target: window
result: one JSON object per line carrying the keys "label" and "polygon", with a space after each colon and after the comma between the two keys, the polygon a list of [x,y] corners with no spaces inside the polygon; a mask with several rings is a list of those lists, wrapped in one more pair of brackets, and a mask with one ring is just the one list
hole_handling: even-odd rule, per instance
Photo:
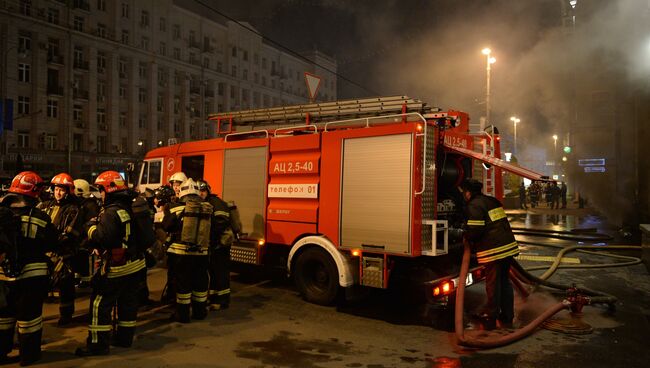
{"label": "window", "polygon": [[82,47],[76,46],[75,45],[73,54],[74,58],[74,66],[78,68],[83,66],[84,60],[84,51]]}
{"label": "window", "polygon": [[97,69],[98,73],[104,73],[106,68],[106,55],[104,52],[100,51],[99,51],[97,55]]}
{"label": "window", "polygon": [[105,136],[97,136],[97,152],[100,153],[106,153],[107,151],[107,137]]}
{"label": "window", "polygon": [[145,103],[146,101],[146,89],[140,87],[138,95],[138,99],[140,103]]}
{"label": "window", "polygon": [[57,118],[58,116],[58,100],[52,99],[48,99],[47,102],[47,117],[53,118]]}
{"label": "window", "polygon": [[81,134],[74,134],[73,137],[73,151],[82,151],[83,147],[83,135]]}
{"label": "window", "polygon": [[231,68],[231,76],[236,77],[237,75],[237,67],[233,65]]}
{"label": "window", "polygon": [[30,16],[31,14],[31,0],[21,0],[20,3],[20,13],[23,15]]}
{"label": "window", "polygon": [[19,148],[29,148],[29,132],[23,131],[19,131],[18,134],[18,144]]}
{"label": "window", "polygon": [[82,105],[76,104],[75,104],[73,108],[73,120],[76,121],[82,121],[83,115],[83,109]]}
{"label": "window", "polygon": [[47,60],[49,61],[53,61],[59,57],[59,40],[58,40],[54,38],[49,38],[47,42]]}
{"label": "window", "polygon": [[18,48],[19,52],[26,52],[31,50],[31,34],[28,32],[21,32],[18,39]]}
{"label": "window", "polygon": [[47,15],[47,22],[54,24],[58,24],[59,22],[59,13],[58,9],[50,8],[48,8]]}
{"label": "window", "polygon": [[106,11],[106,0],[97,0],[97,9],[100,11]]}
{"label": "window", "polygon": [[157,99],[157,111],[162,112],[164,111],[164,97],[162,94],[158,94]]}
{"label": "window", "polygon": [[139,63],[139,77],[142,78],[147,78],[147,67],[146,63]]}
{"label": "window", "polygon": [[162,56],[166,56],[166,44],[163,42],[161,42],[159,48],[159,52]]}
{"label": "window", "polygon": [[150,50],[149,49],[149,39],[146,37],[142,37],[141,42],[141,48],[146,51]]}
{"label": "window", "polygon": [[210,66],[210,59],[208,57],[204,57],[203,62],[203,67],[205,68],[209,68]]}
{"label": "window", "polygon": [[248,51],[244,50],[243,53],[243,60],[246,61],[248,60]]}
{"label": "window", "polygon": [[30,82],[31,78],[30,79],[30,74],[31,66],[28,64],[23,63],[19,63],[18,66],[18,78],[20,82]]}
{"label": "window", "polygon": [[160,19],[159,26],[159,30],[163,32],[166,32],[166,19],[161,17]]}
{"label": "window", "polygon": [[119,66],[118,64],[120,76],[122,78],[126,78],[127,74],[127,61],[123,59],[120,59],[119,62]]}
{"label": "window", "polygon": [[232,48],[232,52],[231,53],[232,57],[237,57],[237,49],[234,45]]}
{"label": "window", "polygon": [[178,73],[175,73],[174,77],[174,81],[175,85],[180,86],[181,84],[182,75]]}
{"label": "window", "polygon": [[177,60],[180,60],[181,58],[181,52],[179,48],[174,48],[173,53],[173,58]]}
{"label": "window", "polygon": [[180,39],[181,36],[180,25],[175,24],[172,28],[172,36],[174,40]]}
{"label": "window", "polygon": [[106,130],[106,113],[104,108],[98,108],[97,111],[97,121],[98,129],[101,130]]}
{"label": "window", "polygon": [[30,112],[30,97],[24,96],[18,96],[18,113],[21,114],[29,114]]}
{"label": "window", "polygon": [[57,136],[48,134],[45,138],[45,149],[48,150],[56,150],[57,146]]}
{"label": "window", "polygon": [[259,65],[259,55],[256,53],[254,53],[253,59],[254,65]]}
{"label": "window", "polygon": [[243,70],[243,74],[242,76],[244,80],[248,80],[248,70],[246,69]]}
{"label": "window", "polygon": [[122,112],[119,115],[119,126],[123,128],[127,126],[126,121],[126,114]]}
{"label": "window", "polygon": [[123,99],[125,99],[127,94],[126,91],[126,87],[122,86],[120,86],[119,89],[119,97]]}
{"label": "window", "polygon": [[74,16],[73,22],[73,26],[74,30],[78,31],[83,32],[84,28],[84,18],[79,16]]}
{"label": "window", "polygon": [[263,76],[261,78],[262,85],[265,86],[266,86],[266,78],[267,77]]}
{"label": "window", "polygon": [[223,66],[222,62],[218,61],[220,62],[217,62],[217,66],[216,68],[217,72],[222,72]]}
{"label": "window", "polygon": [[267,68],[267,62],[266,58],[262,58],[262,68],[265,69]]}
{"label": "window", "polygon": [[129,42],[129,31],[127,30],[122,30],[121,38],[121,42],[124,44],[128,44]]}
{"label": "window", "polygon": [[145,28],[149,27],[149,13],[146,11],[142,11],[141,14],[140,26]]}
{"label": "window", "polygon": [[123,18],[129,18],[129,4],[126,3],[122,3],[121,6],[121,14]]}
{"label": "window", "polygon": [[106,25],[102,24],[103,23],[98,23],[97,28],[97,36],[101,37],[102,38],[106,38],[107,30]]}
{"label": "window", "polygon": [[231,86],[230,89],[230,97],[234,99],[235,97],[236,91],[234,86]]}
{"label": "window", "polygon": [[190,31],[189,32],[189,40],[190,46],[193,46],[195,44],[196,40],[196,32],[192,30]]}
{"label": "window", "polygon": [[138,126],[141,130],[142,129],[146,128],[146,117],[142,116],[140,116],[138,122]]}
{"label": "window", "polygon": [[100,102],[104,102],[105,100],[106,85],[104,81],[98,81],[97,86],[97,101]]}
{"label": "window", "polygon": [[175,97],[174,100],[174,113],[177,114],[180,112],[180,99],[179,97]]}
{"label": "window", "polygon": [[255,83],[259,83],[259,76],[257,72],[255,72],[254,75],[254,81]]}
{"label": "window", "polygon": [[223,96],[224,94],[225,84],[223,83],[218,83],[218,94],[219,96]]}

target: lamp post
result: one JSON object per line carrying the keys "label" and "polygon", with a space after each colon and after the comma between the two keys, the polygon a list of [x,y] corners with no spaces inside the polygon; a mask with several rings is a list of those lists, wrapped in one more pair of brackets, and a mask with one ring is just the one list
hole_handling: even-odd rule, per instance
{"label": "lamp post", "polygon": [[517,148],[517,125],[520,121],[520,119],[514,116],[509,119],[512,121],[513,121],[514,127],[514,141],[513,154],[517,155],[516,154]]}
{"label": "lamp post", "polygon": [[556,171],[557,173],[558,170],[556,166],[557,166],[557,141],[558,137],[555,133],[552,137],[554,141],[554,157],[553,155],[554,171]]}
{"label": "lamp post", "polygon": [[486,55],[486,125],[489,125],[491,121],[490,118],[490,79],[491,65],[497,60],[489,55],[491,55],[491,48],[484,48],[482,51],[483,54]]}

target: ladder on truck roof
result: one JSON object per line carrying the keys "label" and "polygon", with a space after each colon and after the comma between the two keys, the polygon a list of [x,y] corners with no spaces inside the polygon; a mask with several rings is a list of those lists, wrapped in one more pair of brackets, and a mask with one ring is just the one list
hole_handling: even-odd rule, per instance
{"label": "ladder on truck roof", "polygon": [[421,114],[440,111],[440,109],[429,107],[422,101],[405,96],[391,96],[362,99],[344,100],[331,102],[307,104],[238,111],[211,114],[208,119],[219,121],[228,121],[231,126],[236,125],[295,123],[315,123],[327,119],[355,118],[390,114],[409,113],[416,112]]}

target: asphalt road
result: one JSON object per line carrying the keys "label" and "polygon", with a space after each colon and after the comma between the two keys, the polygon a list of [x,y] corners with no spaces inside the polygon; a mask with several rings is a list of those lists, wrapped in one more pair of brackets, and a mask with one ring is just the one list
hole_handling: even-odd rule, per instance
{"label": "asphalt road", "polygon": [[[594,332],[587,335],[569,335],[540,329],[526,339],[505,347],[483,351],[466,350],[456,344],[453,332],[431,326],[431,315],[423,318],[422,309],[395,299],[389,291],[377,290],[357,296],[350,301],[337,307],[322,307],[303,302],[290,282],[280,275],[267,273],[233,274],[233,297],[230,309],[211,312],[206,320],[183,324],[167,321],[171,310],[160,307],[140,313],[136,339],[131,349],[113,348],[110,356],[78,358],[73,355],[74,348],[83,344],[86,334],[86,320],[81,315],[70,328],[58,328],[54,318],[46,322],[42,366],[53,367],[284,367],[300,368],[321,367],[446,367],[565,367],[572,366],[595,367],[646,367],[650,359],[647,347],[650,340],[650,278],[643,264],[630,267],[582,270],[561,270],[551,279],[558,282],[579,284],[615,295],[620,300],[613,312],[602,306],[585,307],[582,320],[594,327]],[[611,231],[600,219],[578,213],[551,217],[546,213],[527,214],[520,212],[511,217],[515,224],[558,229],[594,225]],[[561,298],[542,289],[526,300],[516,297],[517,320],[521,325]],[[479,307],[483,298],[483,283],[470,288],[466,303],[468,313]],[[151,294],[157,298],[164,283],[164,272],[155,269],[150,275]],[[524,246],[522,253],[529,255],[553,255],[556,251],[547,248]],[[582,263],[612,262],[601,257],[574,253],[567,256],[579,258]],[[47,304],[44,315],[54,317],[57,309],[56,304]],[[82,314],[88,303],[87,296],[78,300],[78,311]],[[547,264],[543,262],[525,262],[525,266]],[[568,312],[561,312],[559,317],[568,317]]]}

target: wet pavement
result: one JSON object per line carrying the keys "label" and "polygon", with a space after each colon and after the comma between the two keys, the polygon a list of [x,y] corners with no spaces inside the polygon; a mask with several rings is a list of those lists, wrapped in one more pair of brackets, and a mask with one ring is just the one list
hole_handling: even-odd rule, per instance
{"label": "wet pavement", "polygon": [[[573,283],[615,295],[619,300],[614,311],[604,306],[585,306],[582,320],[595,329],[589,335],[568,335],[541,329],[526,339],[504,347],[481,351],[470,350],[457,346],[453,331],[440,320],[450,322],[452,317],[448,312],[434,311],[397,299],[391,290],[374,290],[354,294],[347,302],[335,307],[316,306],[302,301],[289,280],[276,273],[233,274],[233,297],[230,309],[210,313],[208,319],[185,325],[168,321],[169,308],[159,307],[140,313],[136,339],[131,349],[113,348],[110,356],[80,359],[71,354],[83,342],[86,334],[84,312],[88,306],[87,294],[78,301],[79,316],[70,328],[56,328],[56,304],[46,304],[45,341],[42,366],[53,367],[249,367],[253,368],[270,367],[359,367],[374,368],[397,367],[553,367],[647,367],[650,357],[647,347],[650,340],[650,277],[642,263],[628,267],[585,269],[560,269],[549,280],[569,284]],[[614,236],[607,244],[639,244],[634,235],[630,237],[588,210],[561,210],[535,209],[507,211],[513,226],[551,230],[594,229]],[[563,297],[550,290],[541,287],[525,301],[516,295],[517,324],[524,324]],[[467,315],[479,309],[484,298],[483,283],[468,289],[465,305]],[[158,297],[164,285],[165,271],[156,269],[150,272],[149,284],[154,298]],[[522,245],[522,254],[533,256],[554,256],[559,249],[533,245]],[[608,263],[621,261],[591,254],[571,253],[565,256],[580,259],[581,264]],[[577,241],[547,239],[531,236],[518,236],[519,240],[566,246],[575,245]],[[525,267],[551,264],[543,261],[522,261]],[[641,251],[633,250],[620,253],[640,257]],[[566,318],[569,313],[562,311],[558,316]]]}

